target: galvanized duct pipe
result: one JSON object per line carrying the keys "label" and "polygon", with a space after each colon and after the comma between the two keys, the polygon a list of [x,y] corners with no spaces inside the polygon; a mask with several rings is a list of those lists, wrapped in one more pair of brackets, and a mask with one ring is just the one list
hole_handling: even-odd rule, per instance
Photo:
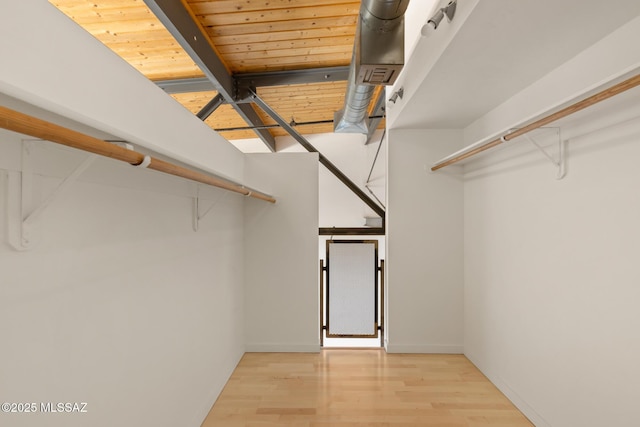
{"label": "galvanized duct pipe", "polygon": [[[398,56],[403,63],[404,39],[404,16],[409,0],[362,0],[358,25],[344,105],[343,109],[335,113],[334,120],[334,131],[346,133],[368,133],[368,109],[376,84],[392,84],[403,64],[398,64]],[[362,65],[364,56],[373,56],[381,62],[365,70]],[[375,80],[376,75],[382,76],[380,81]],[[368,81],[368,84],[361,84],[362,81]]]}
{"label": "galvanized duct pipe", "polygon": [[368,107],[372,97],[375,86],[359,84],[356,83],[355,54],[352,59],[348,82],[343,109],[334,114],[334,132],[339,133],[357,133],[368,134]]}

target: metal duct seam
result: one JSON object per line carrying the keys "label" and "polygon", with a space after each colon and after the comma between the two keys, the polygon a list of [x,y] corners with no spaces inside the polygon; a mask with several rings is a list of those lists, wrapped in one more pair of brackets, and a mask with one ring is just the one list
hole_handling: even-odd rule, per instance
{"label": "metal duct seam", "polygon": [[363,0],[361,5],[360,14],[360,19],[369,27],[373,29],[378,27],[376,31],[381,32],[389,32],[402,22],[409,0]]}

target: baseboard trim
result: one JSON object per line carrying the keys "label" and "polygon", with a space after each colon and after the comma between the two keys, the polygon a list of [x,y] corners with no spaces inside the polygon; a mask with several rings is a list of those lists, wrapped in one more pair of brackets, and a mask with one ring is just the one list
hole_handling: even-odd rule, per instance
{"label": "baseboard trim", "polygon": [[426,354],[464,354],[464,347],[460,345],[425,345],[403,344],[396,344],[388,343],[386,349],[388,353],[403,353]]}
{"label": "baseboard trim", "polygon": [[196,411],[194,415],[194,419],[193,423],[188,425],[201,426],[205,420],[213,406],[222,392],[224,387],[235,370],[245,352],[241,351],[235,358],[236,359],[232,369],[227,373],[225,382],[214,390],[212,390],[207,399],[206,402],[200,411]]}
{"label": "baseboard trim", "polygon": [[465,356],[488,378],[490,382],[494,384],[529,420],[537,427],[551,427],[551,425],[532,407],[522,398],[505,382],[496,374],[477,363],[477,359],[471,354],[465,351]]}
{"label": "baseboard trim", "polygon": [[316,353],[320,352],[320,344],[246,344],[246,352],[288,352],[297,353]]}

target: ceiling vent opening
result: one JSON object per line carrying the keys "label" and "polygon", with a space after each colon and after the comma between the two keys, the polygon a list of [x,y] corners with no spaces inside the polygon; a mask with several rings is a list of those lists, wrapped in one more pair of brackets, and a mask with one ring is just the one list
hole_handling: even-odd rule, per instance
{"label": "ceiling vent opening", "polygon": [[376,85],[388,85],[392,84],[396,77],[396,71],[400,71],[395,68],[376,66],[361,66],[358,76],[358,83]]}

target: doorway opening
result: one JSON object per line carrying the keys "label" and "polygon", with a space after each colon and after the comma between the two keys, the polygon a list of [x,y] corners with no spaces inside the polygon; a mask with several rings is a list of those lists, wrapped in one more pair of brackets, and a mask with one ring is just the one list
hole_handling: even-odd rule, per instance
{"label": "doorway opening", "polygon": [[379,348],[384,346],[384,260],[379,259],[378,240],[332,240],[326,240],[326,251],[325,258],[320,260],[320,324],[321,344],[322,348]]}

